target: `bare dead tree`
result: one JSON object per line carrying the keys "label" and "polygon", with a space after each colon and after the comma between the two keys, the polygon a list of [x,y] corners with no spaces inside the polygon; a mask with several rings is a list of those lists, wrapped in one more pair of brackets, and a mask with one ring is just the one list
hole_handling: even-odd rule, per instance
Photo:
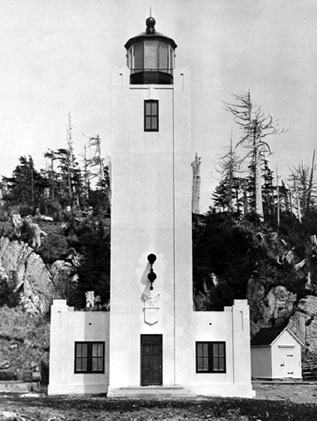
{"label": "bare dead tree", "polygon": [[201,181],[200,173],[201,157],[198,157],[198,155],[196,152],[194,161],[191,164],[193,172],[192,196],[192,213],[195,214],[199,214],[200,189]]}
{"label": "bare dead tree", "polygon": [[314,159],[314,155],[313,153],[312,168],[302,162],[296,167],[292,167],[288,180],[293,187],[293,192],[292,199],[295,201],[297,210],[297,215],[299,219],[303,216],[309,211],[317,196],[317,190],[316,185],[313,181]]}
{"label": "bare dead tree", "polygon": [[265,114],[260,107],[252,103],[251,98],[249,90],[246,94],[234,95],[235,103],[225,103],[226,108],[233,116],[235,121],[240,127],[242,133],[239,141],[235,147],[244,146],[248,151],[241,160],[244,161],[250,159],[254,166],[255,202],[255,210],[261,219],[263,219],[263,208],[261,182],[261,163],[264,158],[271,154],[270,144],[265,140],[269,136],[283,133],[284,129],[279,129],[277,121],[273,122],[273,117],[269,114]]}

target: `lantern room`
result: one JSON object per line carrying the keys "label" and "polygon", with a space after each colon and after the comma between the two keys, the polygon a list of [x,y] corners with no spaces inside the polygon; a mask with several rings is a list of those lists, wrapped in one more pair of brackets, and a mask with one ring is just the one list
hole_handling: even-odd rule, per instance
{"label": "lantern room", "polygon": [[127,64],[130,71],[130,84],[173,84],[173,75],[175,51],[177,46],[174,40],[156,31],[155,26],[156,20],[152,17],[146,18],[146,31],[128,40],[124,47],[127,49]]}

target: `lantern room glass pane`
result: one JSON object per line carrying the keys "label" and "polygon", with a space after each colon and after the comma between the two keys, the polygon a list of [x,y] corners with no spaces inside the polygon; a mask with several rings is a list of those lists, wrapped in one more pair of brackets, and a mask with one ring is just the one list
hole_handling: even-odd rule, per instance
{"label": "lantern room glass pane", "polygon": [[144,68],[147,69],[157,69],[158,67],[158,41],[147,41],[145,42],[144,43]]}
{"label": "lantern room glass pane", "polygon": [[169,67],[171,70],[171,72],[174,67],[174,51],[169,45]]}
{"label": "lantern room glass pane", "polygon": [[127,51],[127,57],[126,55],[127,61],[127,67],[130,69],[132,69],[132,55],[133,47],[129,47],[131,48]]}
{"label": "lantern room glass pane", "polygon": [[143,44],[141,43],[134,45],[134,63],[133,68],[136,69],[142,70],[143,68]]}
{"label": "lantern room glass pane", "polygon": [[168,59],[168,47],[170,47],[166,44],[160,43],[159,48],[159,69],[161,70],[165,70],[165,71],[169,68]]}

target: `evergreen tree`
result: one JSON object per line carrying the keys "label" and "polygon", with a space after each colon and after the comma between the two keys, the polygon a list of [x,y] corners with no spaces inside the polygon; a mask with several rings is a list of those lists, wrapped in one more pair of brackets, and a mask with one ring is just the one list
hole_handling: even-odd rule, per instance
{"label": "evergreen tree", "polygon": [[83,307],[85,302],[85,291],[94,290],[96,295],[100,295],[103,303],[108,303],[110,296],[110,235],[105,233],[102,220],[98,222],[93,221],[89,224],[84,224],[77,229],[78,243],[77,248],[81,255],[83,255],[83,260],[78,271],[79,279],[77,293],[72,299],[72,304],[78,307]]}
{"label": "evergreen tree", "polygon": [[215,189],[214,193],[212,195],[213,202],[216,209],[221,212],[229,211],[229,201],[228,196],[229,186],[226,181],[227,180],[221,180]]}
{"label": "evergreen tree", "polygon": [[106,216],[110,216],[111,204],[111,193],[110,176],[110,172],[109,165],[105,165],[103,171],[103,177],[97,183],[95,189],[89,189],[89,199],[88,201],[89,205],[93,207],[95,213],[101,215]]}
{"label": "evergreen tree", "polygon": [[5,198],[10,206],[16,206],[25,213],[32,213],[37,208],[41,206],[43,200],[45,188],[48,186],[48,180],[39,172],[34,167],[34,163],[32,157],[21,156],[19,159],[19,165],[13,170],[12,177],[3,177],[4,182],[6,183],[8,192]]}
{"label": "evergreen tree", "polygon": [[275,193],[276,189],[273,183],[273,171],[269,167],[268,160],[264,160],[262,170],[262,177],[264,182],[262,188],[263,205],[264,217],[266,221],[272,222],[272,217],[275,211],[276,197]]}
{"label": "evergreen tree", "polygon": [[[245,298],[247,282],[256,267],[257,255],[256,249],[254,246],[254,237],[251,229],[239,225],[233,217],[229,214],[208,212],[203,225],[198,227],[198,233],[194,232],[193,263],[194,289],[196,293],[205,289],[212,289],[212,294],[210,294],[210,306],[209,310],[222,310],[224,305],[232,305],[233,298]],[[211,285],[211,274],[215,274],[218,280],[218,285]]]}
{"label": "evergreen tree", "polygon": [[243,185],[244,179],[237,177],[233,177],[229,184],[228,179],[224,179],[220,181],[212,195],[214,206],[218,211],[223,212],[227,212],[238,215],[241,215],[242,211],[243,199]]}
{"label": "evergreen tree", "polygon": [[221,173],[222,180],[220,184],[219,183],[219,188],[215,198],[216,202],[220,200],[219,193],[224,195],[222,199],[226,202],[227,209],[229,213],[233,213],[234,209],[233,199],[235,198],[237,200],[236,207],[239,212],[239,203],[237,199],[237,189],[239,184],[236,175],[240,168],[240,161],[238,156],[233,148],[232,141],[232,137],[231,137],[228,151],[220,158],[220,168],[219,172]]}
{"label": "evergreen tree", "polygon": [[59,171],[57,175],[58,193],[57,193],[60,203],[64,206],[75,206],[79,207],[81,203],[81,198],[84,192],[84,188],[80,169],[79,165],[74,156],[71,157],[69,149],[60,148],[55,151],[53,151],[55,159],[58,161],[58,167]]}

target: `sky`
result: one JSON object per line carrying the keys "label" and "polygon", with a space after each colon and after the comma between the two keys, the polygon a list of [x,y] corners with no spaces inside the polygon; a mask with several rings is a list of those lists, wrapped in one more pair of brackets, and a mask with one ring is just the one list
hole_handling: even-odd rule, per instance
{"label": "sky", "polygon": [[178,46],[176,50],[176,68],[190,67],[192,75],[192,153],[197,152],[201,159],[201,211],[205,212],[211,204],[212,192],[218,181],[217,162],[229,144],[231,133],[235,144],[239,139],[240,133],[230,114],[225,109],[224,102],[231,102],[234,95],[250,91],[253,102],[272,115],[279,127],[285,129],[285,133],[268,138],[273,153],[270,158],[271,168],[286,179],[290,169],[301,162],[310,166],[313,150],[316,145],[317,119],[317,1],[311,0],[0,0],[0,175],[11,176],[20,156],[32,155],[36,169],[45,168],[44,154],[46,150],[66,147],[66,130],[69,112],[72,120],[74,152],[80,161],[88,136],[100,135],[103,157],[111,156],[111,102],[112,68],[126,66],[124,44],[130,38],[145,30],[145,22],[151,7],[158,31],[174,39]]}

